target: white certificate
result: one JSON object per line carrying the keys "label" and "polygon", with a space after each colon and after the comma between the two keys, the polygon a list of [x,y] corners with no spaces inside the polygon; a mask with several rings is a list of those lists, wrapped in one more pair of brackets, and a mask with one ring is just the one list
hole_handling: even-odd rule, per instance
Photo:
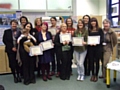
{"label": "white certificate", "polygon": [[60,34],[60,42],[63,43],[65,41],[70,41],[68,42],[72,41],[71,34],[69,33],[65,34]]}
{"label": "white certificate", "polygon": [[83,46],[83,37],[73,37],[73,46]]}
{"label": "white certificate", "polygon": [[48,29],[49,33],[50,31],[52,35],[56,35],[57,31],[55,28],[52,28]]}
{"label": "white certificate", "polygon": [[48,50],[54,48],[52,41],[53,40],[49,40],[41,43],[43,50],[43,51]]}
{"label": "white certificate", "polygon": [[30,56],[38,55],[42,55],[43,53],[42,48],[39,46],[34,46],[30,47]]}
{"label": "white certificate", "polygon": [[88,43],[89,45],[94,44],[100,44],[100,36],[88,36]]}

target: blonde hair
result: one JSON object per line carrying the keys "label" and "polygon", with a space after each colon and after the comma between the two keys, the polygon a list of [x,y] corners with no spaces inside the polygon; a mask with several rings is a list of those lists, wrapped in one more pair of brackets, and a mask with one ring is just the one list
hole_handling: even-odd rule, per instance
{"label": "blonde hair", "polygon": [[36,18],[34,22],[34,25],[37,26],[37,23],[38,19],[40,19],[41,23],[42,26],[42,18],[37,18]]}
{"label": "blonde hair", "polygon": [[63,25],[66,25],[67,27],[66,23],[61,23],[60,27],[61,29]]}

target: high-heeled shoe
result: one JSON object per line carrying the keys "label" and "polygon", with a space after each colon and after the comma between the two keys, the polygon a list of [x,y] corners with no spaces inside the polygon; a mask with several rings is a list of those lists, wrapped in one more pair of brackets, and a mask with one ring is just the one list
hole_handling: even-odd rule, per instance
{"label": "high-heeled shoe", "polygon": [[52,80],[51,76],[49,75],[46,77],[50,80]]}
{"label": "high-heeled shoe", "polygon": [[91,77],[90,81],[94,81],[95,76],[91,76]]}
{"label": "high-heeled shoe", "polygon": [[18,80],[15,76],[14,79],[14,83],[18,83]]}
{"label": "high-heeled shoe", "polygon": [[94,82],[97,82],[98,80],[98,76],[95,76],[94,78]]}
{"label": "high-heeled shoe", "polygon": [[21,77],[16,78],[18,79],[18,82],[22,82],[22,81]]}
{"label": "high-heeled shoe", "polygon": [[47,81],[47,80],[46,76],[43,76],[42,80],[43,78],[43,81]]}

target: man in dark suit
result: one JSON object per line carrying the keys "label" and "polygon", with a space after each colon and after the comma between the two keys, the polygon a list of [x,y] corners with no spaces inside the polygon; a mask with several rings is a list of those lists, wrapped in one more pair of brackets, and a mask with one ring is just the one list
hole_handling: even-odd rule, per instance
{"label": "man in dark suit", "polygon": [[17,28],[18,22],[15,20],[11,20],[10,24],[11,26],[11,28],[4,31],[3,40],[4,45],[5,43],[5,51],[7,54],[9,62],[9,67],[10,67],[14,78],[14,82],[17,83],[17,82],[21,82],[21,79],[19,75],[19,66],[16,59],[17,47],[17,38],[19,37],[19,33],[20,34],[18,29]]}

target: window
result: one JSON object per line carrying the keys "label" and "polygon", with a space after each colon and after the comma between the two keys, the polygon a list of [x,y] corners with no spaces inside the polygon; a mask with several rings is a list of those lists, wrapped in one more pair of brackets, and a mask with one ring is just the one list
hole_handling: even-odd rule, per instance
{"label": "window", "polygon": [[118,3],[120,1],[118,0],[112,0],[112,4]]}
{"label": "window", "polygon": [[112,16],[113,16],[119,15],[119,4],[114,4],[116,5],[112,5]]}
{"label": "window", "polygon": [[47,0],[48,10],[68,10],[66,9],[70,10],[68,9],[72,8],[72,0]]}
{"label": "window", "polygon": [[120,0],[108,0],[108,17],[111,21],[112,23],[112,27],[120,26],[119,25],[120,16],[119,18],[120,12]]}
{"label": "window", "polygon": [[46,0],[20,0],[20,9],[24,10],[22,9],[31,10],[43,10],[41,9],[45,10],[46,8]]}

